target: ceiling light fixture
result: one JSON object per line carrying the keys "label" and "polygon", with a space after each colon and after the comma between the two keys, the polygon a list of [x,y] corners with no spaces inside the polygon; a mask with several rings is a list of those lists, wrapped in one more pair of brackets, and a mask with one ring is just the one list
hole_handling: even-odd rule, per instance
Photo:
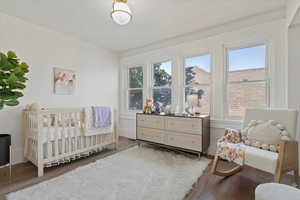
{"label": "ceiling light fixture", "polygon": [[113,8],[111,14],[111,16],[115,23],[116,23],[120,25],[124,25],[128,24],[131,21],[132,15],[131,11],[127,4],[127,0],[114,0],[113,4]]}

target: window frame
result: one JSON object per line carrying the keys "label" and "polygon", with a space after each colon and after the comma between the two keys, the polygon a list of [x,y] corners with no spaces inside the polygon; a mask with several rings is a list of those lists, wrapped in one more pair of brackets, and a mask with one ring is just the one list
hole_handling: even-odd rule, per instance
{"label": "window frame", "polygon": [[[150,87],[150,94],[154,103],[154,89],[165,89],[163,88],[171,89],[171,102],[170,106],[173,107],[174,103],[173,95],[174,89],[174,71],[174,60],[170,58],[171,59],[166,58],[159,61],[153,62],[150,63],[150,84],[149,89]],[[160,63],[164,63],[166,62],[171,62],[171,71],[172,79],[171,86],[164,86],[166,87],[158,86],[154,86],[155,82],[154,75],[154,64]]]}
{"label": "window frame", "polygon": [[229,113],[228,88],[229,84],[228,78],[229,68],[229,51],[248,48],[259,46],[264,46],[266,47],[265,58],[265,78],[266,79],[262,80],[238,81],[230,82],[234,84],[251,83],[265,82],[266,86],[266,107],[264,108],[270,108],[270,69],[269,62],[270,64],[269,47],[269,43],[265,41],[262,42],[246,43],[243,44],[227,46],[223,45],[224,51],[224,58],[225,60],[224,65],[225,63],[224,72],[224,92],[223,96],[224,100],[224,117],[222,117],[226,120],[243,120],[241,119],[245,116],[230,116]]}
{"label": "window frame", "polygon": [[[145,73],[144,66],[142,65],[133,65],[135,66],[127,67],[127,73],[126,90],[126,99],[127,99],[126,103],[126,107],[127,111],[132,112],[139,112],[143,110],[144,95],[145,91],[144,92],[145,78]],[[140,88],[131,88],[130,85],[130,69],[137,68],[138,68],[141,67],[142,69],[143,76],[142,77],[142,87]],[[141,90],[142,92],[142,109],[130,109],[129,103],[130,105],[130,99],[129,95],[130,91],[134,91],[135,90]]]}
{"label": "window frame", "polygon": [[209,55],[210,57],[210,66],[211,74],[210,83],[208,84],[199,84],[199,86],[210,86],[210,102],[211,102],[209,107],[210,109],[209,113],[203,113],[211,116],[213,112],[213,75],[214,74],[213,69],[213,55],[212,53],[208,51],[209,52],[204,52],[197,54],[193,54],[184,56],[183,59],[183,65],[182,78],[183,76],[182,85],[182,99],[183,105],[182,105],[184,112],[185,110],[186,104],[185,97],[186,99],[185,90],[188,86],[186,84],[186,74],[185,72],[186,68],[186,64],[185,60],[189,58],[205,56]]}

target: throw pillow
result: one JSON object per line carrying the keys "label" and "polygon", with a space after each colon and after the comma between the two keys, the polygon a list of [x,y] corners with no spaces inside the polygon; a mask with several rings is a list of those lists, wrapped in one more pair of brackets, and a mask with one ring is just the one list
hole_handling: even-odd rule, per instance
{"label": "throw pillow", "polygon": [[241,131],[242,135],[242,139],[244,143],[244,144],[255,147],[270,151],[277,152],[279,151],[279,146],[280,140],[290,140],[289,134],[288,133],[283,125],[273,120],[265,121],[257,120],[253,120]]}

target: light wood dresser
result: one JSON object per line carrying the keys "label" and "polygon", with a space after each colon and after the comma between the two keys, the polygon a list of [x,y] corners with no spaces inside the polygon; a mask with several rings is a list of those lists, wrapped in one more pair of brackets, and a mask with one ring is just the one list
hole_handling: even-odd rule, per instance
{"label": "light wood dresser", "polygon": [[165,116],[145,114],[138,113],[136,116],[136,122],[137,126],[136,131],[136,136],[138,143],[143,142],[147,142],[162,145],[166,147],[171,147],[186,151],[197,153],[199,156],[203,153],[207,153],[210,141],[210,120],[209,116],[190,117],[172,116]]}

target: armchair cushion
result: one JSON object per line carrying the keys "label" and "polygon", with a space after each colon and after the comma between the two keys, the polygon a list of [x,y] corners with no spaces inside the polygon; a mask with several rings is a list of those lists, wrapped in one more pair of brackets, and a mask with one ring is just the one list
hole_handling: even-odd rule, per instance
{"label": "armchair cushion", "polygon": [[277,167],[278,153],[268,151],[254,147],[248,146],[241,143],[236,144],[232,143],[220,142],[222,143],[218,143],[217,154],[219,156],[223,159],[234,162],[239,165],[244,165],[244,164],[270,173],[274,173]]}
{"label": "armchair cushion", "polygon": [[246,127],[252,119],[266,121],[271,119],[276,121],[285,126],[286,129],[292,139],[296,139],[296,135],[298,116],[298,112],[297,110],[283,109],[258,109],[254,108],[250,109],[247,109],[246,112],[244,119],[243,127]]}
{"label": "armchair cushion", "polygon": [[245,159],[244,164],[261,170],[274,174],[276,170],[278,157],[278,153],[268,151],[254,147],[243,145],[242,148],[244,149],[245,155]]}
{"label": "armchair cushion", "polygon": [[290,139],[289,135],[284,126],[276,121],[272,120],[265,121],[259,120],[251,120],[249,124],[242,130],[243,140],[246,145],[249,145],[254,147],[261,148],[265,150],[269,150],[274,152],[278,152],[280,140],[290,140]]}

